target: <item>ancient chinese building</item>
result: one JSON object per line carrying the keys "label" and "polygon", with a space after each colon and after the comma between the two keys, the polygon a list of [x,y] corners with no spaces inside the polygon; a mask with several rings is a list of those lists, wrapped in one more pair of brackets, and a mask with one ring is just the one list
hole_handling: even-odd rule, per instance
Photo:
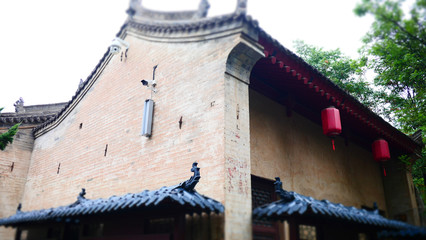
{"label": "ancient chinese building", "polygon": [[[127,19],[109,49],[69,102],[52,111],[34,115],[21,112],[0,115],[1,130],[23,119],[24,123],[14,142],[0,156],[2,175],[0,222],[0,239],[125,239],[375,239],[378,232],[404,230],[420,224],[415,194],[410,172],[400,167],[397,156],[405,154],[415,157],[422,144],[403,134],[364,106],[270,36],[255,21],[245,14],[246,1],[238,1],[235,13],[207,18],[208,2],[201,0],[198,10],[182,12],[157,12],[143,8],[140,1],[131,1]],[[335,151],[331,146],[331,139],[322,133],[321,111],[331,105],[340,111],[342,130],[334,139]],[[387,140],[392,159],[383,163],[374,161],[371,145],[377,139]],[[25,147],[21,140],[24,133]]]}

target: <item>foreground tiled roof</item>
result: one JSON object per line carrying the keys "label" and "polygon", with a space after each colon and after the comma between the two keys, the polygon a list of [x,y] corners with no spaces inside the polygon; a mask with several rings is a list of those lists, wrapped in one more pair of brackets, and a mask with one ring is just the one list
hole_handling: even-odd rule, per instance
{"label": "foreground tiled roof", "polygon": [[174,208],[180,207],[186,213],[192,213],[209,212],[222,213],[225,207],[219,202],[208,197],[199,194],[194,188],[200,178],[199,169],[195,162],[191,170],[195,174],[190,179],[178,185],[167,187],[163,187],[157,190],[146,190],[136,194],[131,193],[121,196],[113,196],[107,199],[95,199],[93,200],[84,198],[85,192],[84,188],[79,195],[76,202],[70,205],[47,209],[24,212],[21,211],[19,206],[16,214],[7,218],[0,219],[0,226],[14,226],[22,224],[46,221],[66,222],[75,221],[81,217],[113,213],[119,213],[122,211],[133,209],[148,210]]}
{"label": "foreground tiled roof", "polygon": [[333,203],[327,200],[319,200],[292,192],[285,191],[281,189],[282,184],[279,178],[276,178],[275,186],[277,191],[281,197],[281,199],[272,203],[264,205],[253,210],[253,217],[258,219],[284,220],[293,217],[311,217],[309,218],[316,217],[320,219],[343,222],[362,224],[386,228],[401,229],[412,227],[411,225],[399,221],[387,219],[378,214],[378,210],[370,211],[353,207],[348,207],[341,204]]}
{"label": "foreground tiled roof", "polygon": [[414,227],[415,228],[410,228],[398,231],[382,231],[377,234],[379,239],[426,239],[426,228]]}

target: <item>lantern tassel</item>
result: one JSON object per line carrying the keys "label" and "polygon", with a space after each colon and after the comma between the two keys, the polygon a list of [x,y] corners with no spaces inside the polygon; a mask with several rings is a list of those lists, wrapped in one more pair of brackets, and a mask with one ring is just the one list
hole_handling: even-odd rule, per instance
{"label": "lantern tassel", "polygon": [[383,166],[382,166],[385,178],[387,174],[386,173],[385,167]]}
{"label": "lantern tassel", "polygon": [[335,150],[335,148],[334,139],[332,139],[332,146],[334,152]]}

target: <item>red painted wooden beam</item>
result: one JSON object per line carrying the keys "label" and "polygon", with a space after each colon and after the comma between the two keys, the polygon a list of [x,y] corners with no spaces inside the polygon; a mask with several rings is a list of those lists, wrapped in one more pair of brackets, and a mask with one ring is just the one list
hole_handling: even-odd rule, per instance
{"label": "red painted wooden beam", "polygon": [[290,73],[291,69],[290,71],[290,66],[284,66],[285,71],[288,73]]}
{"label": "red painted wooden beam", "polygon": [[269,59],[270,59],[272,64],[275,64],[277,60],[275,56],[270,56]]}
{"label": "red painted wooden beam", "polygon": [[279,67],[279,68],[283,68],[284,67],[284,63],[281,61],[276,62],[278,63]]}
{"label": "red painted wooden beam", "polygon": [[269,51],[265,50],[264,51],[265,58],[267,58],[269,55]]}

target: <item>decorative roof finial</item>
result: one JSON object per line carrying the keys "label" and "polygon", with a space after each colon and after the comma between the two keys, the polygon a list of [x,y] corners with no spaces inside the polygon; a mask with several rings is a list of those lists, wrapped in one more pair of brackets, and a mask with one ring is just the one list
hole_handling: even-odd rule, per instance
{"label": "decorative roof finial", "polygon": [[130,8],[126,10],[126,13],[130,15],[132,18],[135,15],[138,10],[139,9],[141,8],[142,0],[130,0],[129,7]]}
{"label": "decorative roof finial", "polygon": [[247,0],[237,0],[237,6],[235,12],[238,15],[243,14],[244,16],[247,12]]}
{"label": "decorative roof finial", "polygon": [[84,200],[87,198],[83,197],[86,195],[86,191],[85,188],[82,188],[82,191],[80,192],[78,197],[77,198],[78,201]]}
{"label": "decorative roof finial", "polygon": [[208,13],[208,9],[210,8],[210,4],[209,4],[208,0],[201,0],[199,4],[197,12],[195,16],[193,17],[198,18],[204,18],[206,17]]}
{"label": "decorative roof finial", "polygon": [[274,183],[275,188],[275,192],[280,196],[280,199],[287,201],[293,201],[295,198],[293,194],[289,193],[289,192],[282,189],[282,183],[279,177],[275,177],[276,181]]}
{"label": "decorative roof finial", "polygon": [[19,203],[16,211],[16,214],[23,212],[21,211],[22,205],[23,204]]}
{"label": "decorative roof finial", "polygon": [[379,214],[379,210],[377,202],[373,202],[373,213],[377,215]]}
{"label": "decorative roof finial", "polygon": [[14,107],[15,105],[15,111],[16,113],[21,112],[25,112],[24,105],[24,101],[22,97],[21,97],[15,102]]}
{"label": "decorative roof finial", "polygon": [[86,191],[85,188],[81,188],[83,189],[81,191],[77,197],[77,201],[70,205],[68,206],[70,207],[74,207],[87,200],[86,199],[84,196],[86,195]]}
{"label": "decorative roof finial", "polygon": [[196,162],[195,161],[192,165],[191,172],[194,172],[194,175],[188,180],[180,184],[178,187],[180,187],[187,191],[194,191],[194,189],[196,185],[199,181],[201,177],[200,174],[200,168],[196,166],[199,164]]}

